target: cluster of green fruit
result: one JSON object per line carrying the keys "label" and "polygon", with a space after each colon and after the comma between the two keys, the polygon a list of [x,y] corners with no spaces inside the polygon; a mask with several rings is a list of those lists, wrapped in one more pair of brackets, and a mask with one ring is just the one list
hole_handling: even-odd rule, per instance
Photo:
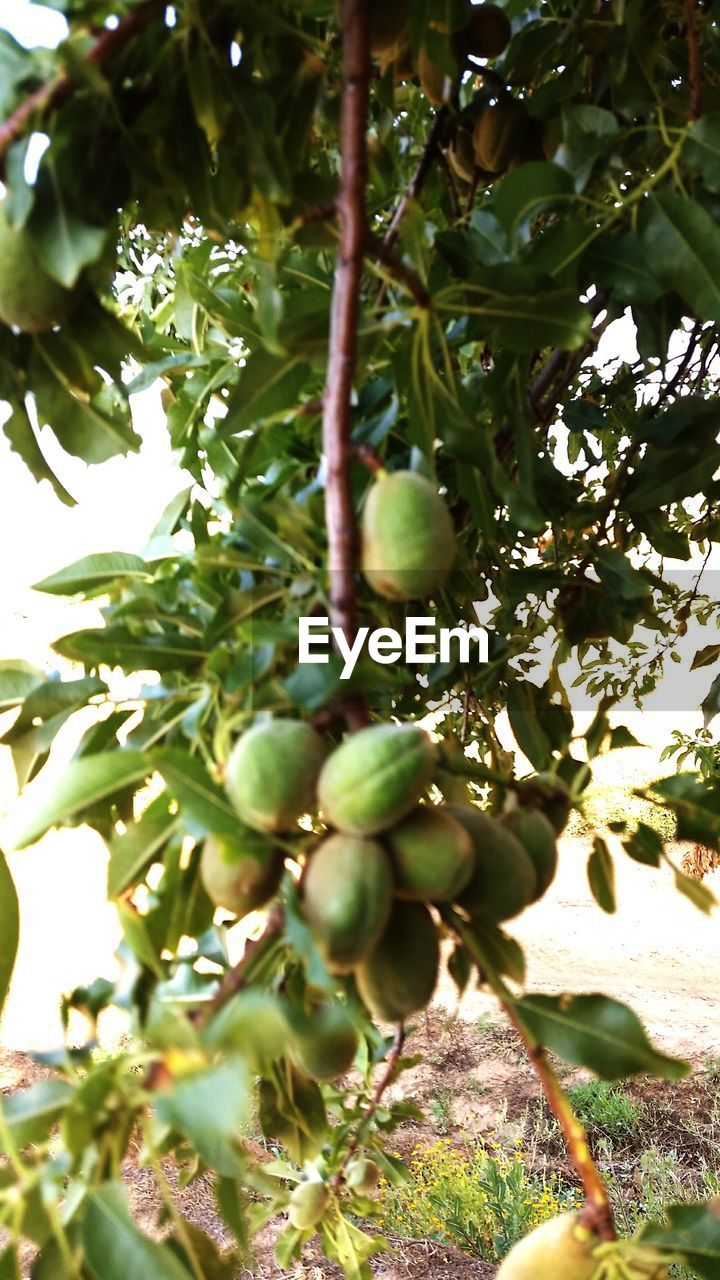
{"label": "cluster of green fruit", "polygon": [[320,815],[330,830],[310,856],[301,884],[302,910],[330,972],[354,975],[358,991],[370,1012],[381,1021],[399,1022],[426,1006],[436,986],[439,961],[438,933],[431,906],[454,903],[472,922],[495,924],[512,919],[546,892],[557,866],[556,829],[539,809],[523,804],[495,819],[472,805],[435,805],[422,801],[439,765],[437,749],[423,728],[410,724],[375,725],[351,735],[327,757],[322,739],[310,724],[276,718],[249,729],[236,743],[227,764],[225,786],[244,828],[236,842],[213,836],[206,840],[200,865],[204,884],[214,902],[240,916],[266,903],[276,891],[283,869],[283,853],[267,846],[267,836],[292,831],[302,814]]}
{"label": "cluster of green fruit", "polygon": [[510,21],[502,8],[490,2],[475,5],[466,0],[464,19],[451,30],[445,24],[431,23],[430,39],[445,36],[448,40],[447,67],[434,62],[425,42],[421,47],[415,65],[410,38],[411,0],[370,0],[370,39],[372,52],[379,57],[382,73],[392,67],[396,80],[408,79],[417,74],[426,97],[434,105],[440,105],[451,97],[457,86],[470,58],[491,59],[501,56],[512,37]]}

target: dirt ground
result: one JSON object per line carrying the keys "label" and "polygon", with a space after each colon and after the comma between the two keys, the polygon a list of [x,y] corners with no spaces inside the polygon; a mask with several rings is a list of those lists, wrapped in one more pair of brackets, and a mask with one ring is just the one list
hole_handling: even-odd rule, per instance
{"label": "dirt ground", "polygon": [[[709,1059],[720,1059],[720,1025],[715,1018],[720,994],[720,934],[716,916],[706,917],[675,891],[669,870],[658,872],[632,863],[618,846],[616,861],[619,907],[616,916],[604,917],[590,898],[585,872],[590,840],[568,839],[563,842],[560,876],[542,906],[529,912],[511,930],[527,948],[529,989],[544,991],[603,991],[631,1004],[643,1018],[653,1040],[667,1051],[687,1055],[699,1066]],[[460,1008],[452,981],[444,976],[429,1016],[419,1020],[408,1049],[425,1053],[425,1061],[403,1078],[402,1088],[423,1106],[427,1119],[398,1134],[398,1148],[408,1155],[417,1144],[433,1140],[439,1132],[451,1133],[458,1142],[470,1136],[510,1140],[539,1096],[534,1076],[511,1031],[504,1029],[494,999],[476,988],[465,993]],[[401,1241],[374,1261],[375,1280],[431,1280],[490,1280],[494,1268],[432,1242]],[[278,1280],[281,1275],[303,1280],[339,1277],[340,1273],[312,1250],[294,1272],[280,1272],[273,1260],[275,1231],[271,1226],[259,1238],[255,1266],[239,1279]],[[216,1214],[210,1186],[201,1181],[178,1195],[181,1207],[188,1217],[223,1241],[223,1227]],[[130,1164],[126,1173],[135,1212],[151,1228],[158,1206],[151,1172]],[[18,1089],[42,1073],[26,1054],[0,1050],[0,1087],[5,1093]],[[709,880],[717,889],[720,872]],[[682,847],[674,851],[679,864]],[[558,1147],[558,1165],[564,1160]]]}

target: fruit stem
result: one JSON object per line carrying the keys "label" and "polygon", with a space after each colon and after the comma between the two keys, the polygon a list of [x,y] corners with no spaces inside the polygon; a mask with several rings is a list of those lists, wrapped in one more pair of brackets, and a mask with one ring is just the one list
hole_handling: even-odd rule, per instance
{"label": "fruit stem", "polygon": [[549,1060],[546,1049],[529,1032],[517,1011],[514,996],[488,958],[481,944],[454,911],[448,910],[442,914],[459,937],[484,978],[494,991],[505,1013],[521,1040],[538,1078],[550,1110],[554,1114],[563,1133],[572,1161],[585,1192],[585,1205],[581,1213],[583,1224],[605,1241],[616,1239],[612,1210],[607,1190],[591,1155],[586,1132],[574,1112],[571,1104]]}

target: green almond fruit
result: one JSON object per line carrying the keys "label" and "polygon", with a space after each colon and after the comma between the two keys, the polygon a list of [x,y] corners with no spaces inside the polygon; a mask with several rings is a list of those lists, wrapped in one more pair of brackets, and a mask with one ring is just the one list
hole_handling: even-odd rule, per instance
{"label": "green almond fruit", "polygon": [[396,901],[386,928],[378,943],[356,969],[355,976],[359,993],[372,1016],[382,1022],[397,1023],[427,1006],[436,987],[439,971],[439,943],[435,923],[427,907],[417,902]]}
{"label": "green almond fruit", "polygon": [[373,1161],[365,1157],[360,1157],[351,1162],[348,1166],[345,1175],[345,1182],[349,1189],[360,1195],[370,1195],[376,1188],[382,1176],[379,1166]]}
{"label": "green almond fruit", "polygon": [[314,1080],[332,1080],[346,1073],[352,1065],[357,1052],[359,1040],[355,1025],[348,1011],[340,1003],[334,1002],[318,1006],[310,1013],[295,1017],[293,1023],[295,1034],[289,1051],[297,1066]]}
{"label": "green almond fruit", "polygon": [[474,868],[469,882],[457,899],[457,903],[473,917],[499,923],[518,916],[533,899],[537,889],[537,878],[530,857],[518,839],[496,819],[488,815],[473,805],[461,806],[448,806],[448,811],[465,829],[472,839],[474,851]]}
{"label": "green almond fruit", "polygon": [[276,718],[255,726],[243,734],[234,745],[226,766],[225,787],[232,804],[243,821],[259,831],[274,832],[290,831],[303,814],[314,811],[317,778],[326,755],[324,741],[312,726],[301,721]]}
{"label": "green almond fruit", "polygon": [[542,772],[523,780],[523,791],[546,816],[558,835],[563,831],[567,823],[572,807],[569,788],[563,778],[551,772]]}
{"label": "green almond fruit", "polygon": [[428,597],[443,585],[454,563],[457,549],[455,532],[448,508],[431,481],[415,472],[400,471],[383,475],[373,482],[364,509],[362,523],[362,571],[370,587],[383,598],[400,601]]}
{"label": "green almond fruit", "polygon": [[273,849],[254,831],[248,829],[239,835],[237,841],[224,837],[213,835],[207,837],[203,845],[200,862],[200,878],[209,897],[215,905],[241,917],[265,905],[275,894],[282,878],[284,863],[283,855]]}
{"label": "green almond fruit", "polygon": [[371,726],[349,736],[329,757],[321,772],[318,784],[318,798],[320,809],[327,823],[349,834],[372,835],[385,831],[403,818],[415,805],[433,777],[437,762],[437,751],[427,733],[418,726],[410,724],[384,724]]}
{"label": "green almond fruit", "polygon": [[367,954],[382,933],[390,914],[392,899],[392,873],[388,856],[385,851],[376,841],[337,833],[327,838],[312,855],[303,882],[303,912],[328,967],[332,973],[348,972]]}
{"label": "green almond fruit", "polygon": [[288,1214],[291,1225],[296,1229],[302,1231],[312,1229],[320,1220],[324,1214],[330,1199],[330,1191],[324,1183],[315,1181],[306,1181],[300,1183],[294,1188],[289,1201]]}
{"label": "green almond fruit", "polygon": [[452,902],[469,882],[474,869],[474,849],[472,840],[465,828],[443,807],[434,807],[421,805],[387,834],[387,842],[390,852],[394,875],[396,895],[406,899],[429,902]]}
{"label": "green almond fruit", "polygon": [[592,1255],[600,1242],[597,1236],[581,1225],[578,1213],[567,1213],[543,1223],[515,1245],[505,1259],[497,1274],[496,1280],[594,1280],[599,1265]]}
{"label": "green almond fruit", "polygon": [[8,221],[4,201],[0,205],[0,321],[28,333],[42,332],[62,323],[68,318],[77,305],[81,295],[79,287],[69,291],[52,278],[45,269],[29,233],[26,228],[14,229]]}
{"label": "green almond fruit", "polygon": [[486,108],[479,117],[475,125],[473,137],[477,165],[493,173],[501,173],[508,169],[514,160],[522,153],[528,127],[528,119],[526,109],[521,101],[506,93],[495,103]]}
{"label": "green almond fruit", "polygon": [[535,807],[520,805],[502,815],[501,822],[520,842],[526,851],[534,867],[537,880],[537,886],[533,901],[539,900],[546,892],[554,880],[557,871],[558,861],[557,839],[555,830],[547,816]]}

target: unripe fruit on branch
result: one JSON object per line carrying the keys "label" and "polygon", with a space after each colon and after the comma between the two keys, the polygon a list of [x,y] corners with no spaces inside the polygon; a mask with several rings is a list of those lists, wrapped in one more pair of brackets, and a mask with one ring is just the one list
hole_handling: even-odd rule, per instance
{"label": "unripe fruit on branch", "polygon": [[257,725],[244,733],[235,744],[226,765],[225,788],[239,816],[250,826],[262,831],[279,832],[291,830],[300,817],[314,808],[316,783],[326,753],[323,740],[311,725],[295,720],[273,719]]}
{"label": "unripe fruit on branch", "polygon": [[502,173],[521,155],[528,130],[528,117],[524,104],[507,92],[494,104],[486,108],[476,122],[473,136],[476,161],[479,166],[493,173]]}
{"label": "unripe fruit on branch", "polygon": [[421,805],[387,834],[387,843],[391,853],[396,895],[403,898],[428,902],[453,902],[470,879],[474,866],[473,842],[464,827],[444,808]]}
{"label": "unripe fruit on branch", "polygon": [[551,772],[541,772],[523,781],[523,788],[528,796],[532,796],[534,804],[545,814],[557,834],[561,833],[566,826],[572,807],[569,789],[563,778]]}
{"label": "unripe fruit on branch", "polygon": [[358,1036],[352,1018],[343,1006],[335,1002],[319,1006],[310,1013],[294,1017],[295,1033],[290,1051],[292,1057],[301,1070],[316,1080],[332,1080],[344,1074],[352,1066],[358,1046]]}
{"label": "unripe fruit on branch", "polygon": [[435,106],[441,106],[451,98],[458,84],[460,76],[460,66],[456,64],[455,74],[450,74],[446,68],[434,62],[430,57],[425,47],[421,47],[418,57],[418,73],[422,89],[429,102]]}
{"label": "unripe fruit on branch", "polygon": [[502,54],[510,41],[512,31],[510,22],[505,12],[495,4],[485,3],[473,7],[468,24],[461,33],[462,46],[466,56],[471,56],[486,59],[496,58]]}
{"label": "unripe fruit on branch", "polygon": [[239,835],[237,841],[216,835],[208,836],[203,845],[200,863],[200,877],[208,895],[216,907],[221,907],[240,917],[264,905],[276,892],[283,874],[284,862],[282,855],[271,848],[253,831],[249,829]]}
{"label": "unripe fruit on branch", "polygon": [[294,1188],[290,1198],[288,1209],[288,1215],[291,1225],[298,1230],[307,1230],[315,1226],[323,1216],[330,1199],[330,1191],[324,1183],[316,1181],[308,1181],[300,1183]]}
{"label": "unripe fruit on branch", "polygon": [[52,278],[45,269],[29,233],[25,228],[15,229],[8,223],[4,201],[0,205],[0,321],[28,333],[42,332],[60,324],[67,319],[79,301],[81,289],[66,289]]}
{"label": "unripe fruit on branch", "polygon": [[353,835],[373,835],[392,827],[413,808],[432,778],[437,762],[436,748],[424,730],[413,724],[386,724],[371,726],[349,736],[331,755],[322,769],[318,784],[319,807],[328,824]]}
{"label": "unripe fruit on branch", "polygon": [[439,959],[439,944],[435,923],[427,907],[419,903],[395,901],[388,925],[378,943],[355,971],[358,990],[370,1013],[380,1021],[397,1023],[425,1007],[431,999],[438,979]]}
{"label": "unripe fruit on branch", "polygon": [[429,596],[443,585],[453,565],[457,550],[455,532],[448,508],[433,484],[425,477],[409,470],[383,475],[372,484],[364,509],[362,524],[362,571],[371,588],[382,597],[393,600],[407,600]]}
{"label": "unripe fruit on branch", "polygon": [[486,814],[473,805],[461,806],[448,806],[448,811],[465,829],[472,839],[474,851],[474,868],[469,882],[456,901],[474,918],[499,923],[509,920],[520,914],[532,900],[537,888],[537,879],[531,860],[519,840],[496,819]]}
{"label": "unripe fruit on branch", "polygon": [[365,1157],[359,1157],[351,1162],[348,1166],[345,1175],[345,1180],[347,1187],[360,1195],[369,1195],[375,1190],[381,1177],[381,1170],[375,1162]]}
{"label": "unripe fruit on branch", "polygon": [[593,1280],[599,1267],[592,1254],[599,1243],[598,1237],[581,1225],[578,1213],[569,1213],[545,1222],[517,1243],[506,1257],[497,1274],[496,1280]]}
{"label": "unripe fruit on branch", "polygon": [[348,972],[368,953],[381,934],[389,918],[392,899],[392,874],[388,855],[376,841],[337,833],[327,838],[312,855],[303,883],[303,911],[329,969],[337,973]]}
{"label": "unripe fruit on branch", "polygon": [[520,842],[529,856],[535,870],[537,881],[537,887],[532,901],[537,901],[543,896],[553,881],[557,870],[558,854],[555,830],[546,815],[536,808],[523,805],[520,805],[502,815],[501,822]]}

